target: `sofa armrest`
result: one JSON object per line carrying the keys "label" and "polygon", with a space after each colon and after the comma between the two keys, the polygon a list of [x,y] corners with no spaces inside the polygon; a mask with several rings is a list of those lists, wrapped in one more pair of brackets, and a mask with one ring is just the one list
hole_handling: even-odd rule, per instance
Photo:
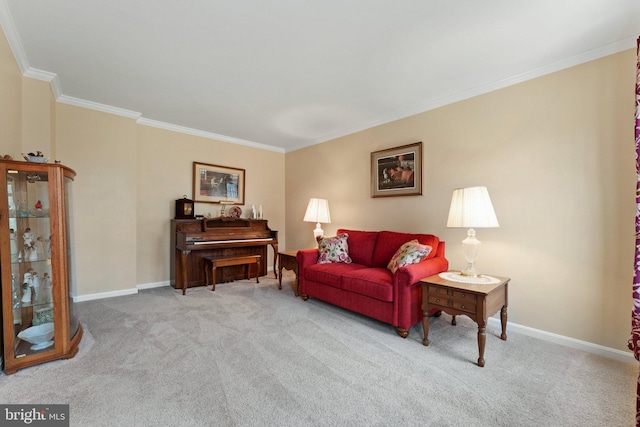
{"label": "sofa armrest", "polygon": [[319,250],[316,247],[311,249],[305,249],[297,251],[296,257],[298,264],[298,286],[299,292],[304,301],[307,299],[306,292],[307,294],[307,285],[305,277],[305,269],[312,265],[317,263],[318,255]]}
{"label": "sofa armrest", "polygon": [[317,263],[318,255],[318,248],[312,248],[310,249],[303,249],[298,251],[296,256],[298,264],[299,271],[301,271],[307,266]]}
{"label": "sofa armrest", "polygon": [[429,276],[443,272],[448,270],[448,260],[442,256],[428,259],[416,264],[412,264],[399,268],[395,273],[397,282],[399,286],[407,286],[409,287],[415,284],[420,280]]}

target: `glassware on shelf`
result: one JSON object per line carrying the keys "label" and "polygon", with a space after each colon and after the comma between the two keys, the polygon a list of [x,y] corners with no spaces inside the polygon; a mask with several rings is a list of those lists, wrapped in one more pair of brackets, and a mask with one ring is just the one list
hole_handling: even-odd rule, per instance
{"label": "glassware on shelf", "polygon": [[17,216],[20,218],[25,218],[29,216],[30,211],[28,207],[26,202],[22,201],[21,200],[18,204],[17,209]]}
{"label": "glassware on shelf", "polygon": [[12,308],[15,309],[19,309],[21,306],[21,288],[18,284],[15,277],[15,274],[12,274]]}
{"label": "glassware on shelf", "polygon": [[14,263],[18,262],[18,255],[19,249],[18,251],[17,235],[14,229],[10,228],[9,232],[10,236],[10,246],[11,258],[11,262]]}
{"label": "glassware on shelf", "polygon": [[19,338],[33,344],[30,348],[32,350],[41,350],[49,347],[54,344],[53,339],[55,330],[53,321],[48,323],[44,323],[36,326],[32,326],[18,333]]}
{"label": "glassware on shelf", "polygon": [[23,306],[30,305],[31,305],[32,294],[31,289],[31,288],[28,283],[26,283],[26,282],[22,284],[22,296],[21,301],[23,305]]}

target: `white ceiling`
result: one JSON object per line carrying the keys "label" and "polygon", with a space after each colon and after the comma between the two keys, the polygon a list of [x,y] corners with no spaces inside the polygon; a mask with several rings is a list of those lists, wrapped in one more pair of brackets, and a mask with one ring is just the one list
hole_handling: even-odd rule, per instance
{"label": "white ceiling", "polygon": [[633,47],[640,32],[640,1],[636,0],[172,0],[0,0],[0,22],[24,75],[51,81],[58,101],[134,117],[145,124],[283,152],[312,145]]}

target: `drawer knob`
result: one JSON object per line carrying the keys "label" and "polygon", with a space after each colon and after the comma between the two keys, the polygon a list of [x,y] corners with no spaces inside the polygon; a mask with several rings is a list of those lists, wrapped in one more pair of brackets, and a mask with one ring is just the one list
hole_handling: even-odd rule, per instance
{"label": "drawer knob", "polygon": [[465,306],[466,305],[461,305],[461,309],[462,307],[464,310]]}
{"label": "drawer knob", "polygon": [[441,299],[436,299],[436,303],[437,301],[439,304],[440,300]]}

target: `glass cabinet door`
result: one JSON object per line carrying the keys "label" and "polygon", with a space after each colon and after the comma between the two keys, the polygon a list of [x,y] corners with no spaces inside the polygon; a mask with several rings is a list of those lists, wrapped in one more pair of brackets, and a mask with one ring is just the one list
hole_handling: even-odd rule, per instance
{"label": "glass cabinet door", "polygon": [[16,359],[37,352],[53,351],[55,336],[54,313],[56,309],[54,305],[53,289],[55,285],[52,269],[51,240],[52,236],[50,215],[49,184],[49,177],[47,172],[29,172],[7,169],[8,215],[10,246],[13,322],[15,335],[13,344]]}
{"label": "glass cabinet door", "polygon": [[71,337],[75,336],[80,326],[80,323],[75,312],[75,303],[73,299],[73,295],[77,295],[77,282],[75,274],[76,267],[75,254],[70,243],[75,241],[72,233],[74,229],[73,224],[73,220],[74,216],[73,212],[73,179],[65,175],[64,180],[64,195],[66,228],[66,252],[68,283],[68,303],[69,321],[68,330]]}

